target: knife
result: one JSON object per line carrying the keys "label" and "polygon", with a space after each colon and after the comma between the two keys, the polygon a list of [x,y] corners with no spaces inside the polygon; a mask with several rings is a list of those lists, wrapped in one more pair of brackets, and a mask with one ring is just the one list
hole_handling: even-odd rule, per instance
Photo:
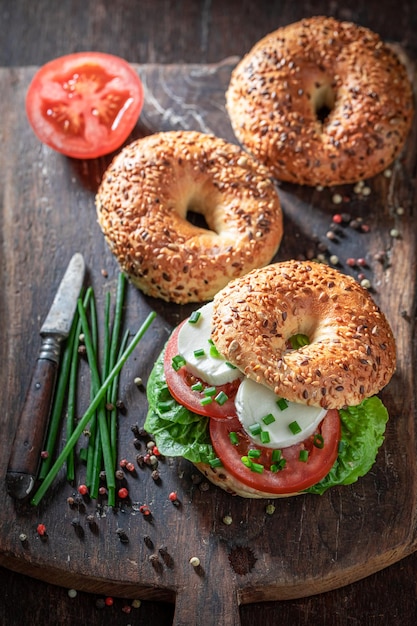
{"label": "knife", "polygon": [[6,483],[8,494],[19,500],[25,499],[31,492],[35,484],[47,431],[59,365],[62,342],[68,337],[85,275],[85,265],[83,256],[77,252],[72,258],[63,277],[48,314],[40,330],[42,341],[39,353],[18,424],[6,473]]}

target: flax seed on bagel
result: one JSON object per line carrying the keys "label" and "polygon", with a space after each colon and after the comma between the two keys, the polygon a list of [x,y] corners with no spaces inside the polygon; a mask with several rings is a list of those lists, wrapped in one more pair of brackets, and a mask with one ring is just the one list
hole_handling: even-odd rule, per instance
{"label": "flax seed on bagel", "polygon": [[[357,405],[365,398],[376,394],[388,383],[395,369],[395,343],[389,323],[368,292],[353,279],[324,264],[309,262],[289,261],[270,265],[231,282],[214,297],[214,305],[212,338],[217,348],[226,359],[255,381],[265,385],[287,400],[330,409]],[[308,336],[309,344],[296,350],[289,350],[286,343],[290,337],[300,333]]]}
{"label": "flax seed on bagel", "polygon": [[413,113],[413,100],[412,89],[405,67],[391,48],[382,41],[379,36],[368,29],[349,22],[342,22],[330,17],[319,16],[305,19],[272,32],[257,43],[234,69],[226,95],[227,108],[236,137],[249,152],[266,165],[277,179],[300,184],[328,186],[355,182],[375,175],[387,167],[397,156],[403,147],[411,124]]}
{"label": "flax seed on bagel", "polygon": [[[135,285],[148,295],[177,303],[202,302],[209,299],[230,280],[269,262],[277,251],[282,237],[282,213],[278,194],[267,170],[238,147],[214,136],[193,131],[171,131],[158,133],[135,141],[123,149],[115,158],[105,173],[96,198],[98,221],[108,243],[123,270]],[[208,228],[195,226],[187,220],[188,211],[203,215]]]}

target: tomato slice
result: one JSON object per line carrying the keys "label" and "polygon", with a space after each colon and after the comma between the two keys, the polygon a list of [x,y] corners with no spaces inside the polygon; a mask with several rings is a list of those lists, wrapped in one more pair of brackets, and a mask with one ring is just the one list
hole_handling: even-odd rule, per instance
{"label": "tomato slice", "polygon": [[205,388],[210,386],[205,382],[191,374],[187,370],[184,366],[176,371],[172,365],[173,358],[178,355],[178,335],[182,326],[187,320],[186,320],[176,327],[169,339],[165,350],[164,361],[164,371],[167,384],[171,394],[177,402],[196,414],[222,420],[233,417],[237,417],[234,399],[240,382],[239,380],[223,385],[216,386],[216,395],[222,391],[227,395],[228,399],[225,403],[221,405],[213,399],[211,403],[206,405],[200,404],[204,397],[204,393],[200,391],[195,391],[190,387],[200,381]]}
{"label": "tomato slice", "polygon": [[120,147],[134,128],[143,105],[143,89],[141,81],[134,70],[125,60],[115,56],[98,52],[80,52],[57,58],[47,63],[38,70],[31,82],[26,97],[26,110],[29,121],[38,138],[53,149],[70,157],[88,159],[98,157],[114,151]]}
{"label": "tomato slice", "polygon": [[[302,443],[281,450],[282,456],[285,460],[285,467],[276,471],[269,470],[270,466],[280,464],[273,460],[273,450],[269,448],[258,446],[249,438],[242,428],[238,419],[223,421],[211,419],[209,424],[211,441],[217,456],[227,471],[244,484],[259,491],[274,494],[287,494],[299,492],[317,483],[328,474],[337,457],[341,431],[340,418],[337,410],[329,410],[321,423],[317,432]],[[259,457],[252,458],[252,461],[264,467],[263,471],[259,473],[248,467],[242,462],[242,457],[248,457],[248,450],[257,450],[261,453]],[[300,460],[300,453],[303,449],[308,451],[307,461]],[[237,443],[231,443],[230,433],[236,433]]]}

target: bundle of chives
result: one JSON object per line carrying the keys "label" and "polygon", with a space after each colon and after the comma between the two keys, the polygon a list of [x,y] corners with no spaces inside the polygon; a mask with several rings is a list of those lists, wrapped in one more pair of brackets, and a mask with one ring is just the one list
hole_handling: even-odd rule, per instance
{"label": "bundle of chives", "polygon": [[94,398],[78,423],[64,447],[31,500],[32,505],[37,506],[51,485],[71,451],[74,449],[80,436],[94,413],[99,407],[106,395],[108,389],[113,383],[114,379],[120,372],[123,366],[155,318],[156,314],[153,310],[148,316],[135,335],[130,343],[123,352],[110,372],[98,390]]}
{"label": "bundle of chives", "polygon": [[[80,457],[86,461],[86,483],[93,498],[98,498],[100,476],[103,465],[106,476],[109,506],[115,506],[115,474],[117,454],[117,398],[121,366],[134,346],[154,319],[155,314],[151,313],[128,348],[129,331],[120,339],[126,284],[125,274],[120,273],[118,281],[113,325],[110,319],[111,295],[107,292],[105,301],[102,360],[99,365],[99,336],[95,296],[92,287],[87,288],[83,301],[80,296],[77,305],[77,309],[63,355],[45,449],[47,453],[41,464],[39,479],[48,483],[52,472],[58,473],[57,464],[60,458],[67,466],[67,478],[72,484],[75,480],[75,463],[74,456],[76,441],[73,433],[79,433],[78,437],[88,428],[88,446],[80,450]],[[82,420],[83,428],[80,430],[80,423],[75,427],[78,372],[79,366],[79,340],[82,331],[91,376],[90,383],[90,406]],[[66,445],[51,470],[53,455],[60,426],[60,422],[66,395],[67,397]],[[33,502],[37,502],[42,489],[46,489],[43,484],[34,497]],[[98,394],[102,394],[101,401],[97,402]],[[105,385],[105,393],[101,392]]]}

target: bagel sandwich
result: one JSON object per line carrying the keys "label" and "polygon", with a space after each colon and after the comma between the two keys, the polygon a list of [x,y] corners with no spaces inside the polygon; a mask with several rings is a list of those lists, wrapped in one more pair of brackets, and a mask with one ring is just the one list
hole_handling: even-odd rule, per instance
{"label": "bagel sandwich", "polygon": [[308,493],[321,494],[331,487],[350,484],[371,470],[384,437],[389,412],[376,394],[389,383],[396,366],[395,342],[389,323],[368,292],[353,279],[324,264],[312,262],[286,261],[255,270],[233,281],[174,329],[152,369],[147,385],[148,411],[144,426],[164,456],[188,458],[212,483],[233,494],[248,498],[276,498]]}

